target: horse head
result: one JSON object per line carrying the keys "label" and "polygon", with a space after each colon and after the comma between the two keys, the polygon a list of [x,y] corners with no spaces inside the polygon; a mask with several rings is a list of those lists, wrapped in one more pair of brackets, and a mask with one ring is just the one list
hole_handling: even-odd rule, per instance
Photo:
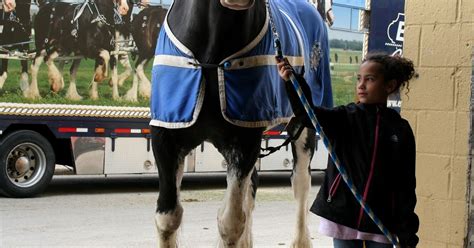
{"label": "horse head", "polygon": [[114,2],[118,5],[117,8],[121,16],[122,15],[126,15],[128,13],[129,9],[128,1],[126,0],[115,0]]}
{"label": "horse head", "polygon": [[4,0],[3,3],[3,8],[5,12],[10,12],[14,10],[16,6],[16,4],[15,0]]}
{"label": "horse head", "polygon": [[220,0],[221,5],[224,7],[234,10],[244,10],[248,9],[252,7],[255,1],[256,0]]}

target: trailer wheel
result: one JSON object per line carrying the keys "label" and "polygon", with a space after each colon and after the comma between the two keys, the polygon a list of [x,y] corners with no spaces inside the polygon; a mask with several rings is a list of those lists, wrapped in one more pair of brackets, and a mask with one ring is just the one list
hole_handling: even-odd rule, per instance
{"label": "trailer wheel", "polygon": [[49,141],[37,132],[26,130],[20,130],[12,133],[3,138],[0,142],[0,192],[9,197],[31,197],[40,193],[46,188],[51,180],[54,173],[55,158],[54,151]]}

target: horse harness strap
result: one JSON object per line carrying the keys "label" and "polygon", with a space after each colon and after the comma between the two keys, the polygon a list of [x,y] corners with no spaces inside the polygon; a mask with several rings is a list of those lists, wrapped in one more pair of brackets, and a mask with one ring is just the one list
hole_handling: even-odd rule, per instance
{"label": "horse harness strap", "polygon": [[[93,16],[94,12],[94,9],[97,14],[97,17],[92,20],[91,23],[100,22],[108,26],[112,26],[111,24],[107,22],[107,20],[104,15],[101,14],[98,7],[97,6],[96,2],[92,0],[86,0],[83,4],[77,5],[75,9],[74,10],[74,16],[72,20],[71,19],[71,24],[75,25],[75,28],[71,31],[71,35],[75,37],[76,38],[78,37],[79,23],[79,19],[82,15],[87,6],[89,11]],[[114,8],[114,24],[119,23],[123,20],[121,18],[119,14],[119,19],[115,16],[119,13],[116,13],[116,8]]]}
{"label": "horse harness strap", "polygon": [[77,5],[74,11],[74,16],[72,21],[71,19],[71,24],[75,22],[77,23],[77,22],[79,18],[83,13],[87,6],[92,15],[92,10],[89,5],[89,1],[85,1],[82,5]]}
{"label": "horse harness strap", "polygon": [[92,2],[97,14],[97,17],[91,21],[91,23],[100,22],[107,25],[108,26],[112,26],[111,24],[107,22],[107,20],[104,15],[101,14],[98,8],[96,3],[94,2],[96,1],[90,0],[87,2]]}
{"label": "horse harness strap", "polygon": [[289,126],[293,127],[295,125],[294,122],[297,121],[296,118],[292,118],[288,124],[287,125],[285,129],[288,130],[288,137],[285,140],[281,145],[275,147],[271,147],[261,148],[262,153],[266,151],[269,152],[265,154],[261,153],[259,154],[258,158],[263,158],[279,150],[283,147],[284,147],[288,146],[291,142],[296,140],[301,134],[305,126],[301,125],[300,125],[296,132],[290,132],[295,130],[293,130],[289,131],[288,129],[293,129]]}

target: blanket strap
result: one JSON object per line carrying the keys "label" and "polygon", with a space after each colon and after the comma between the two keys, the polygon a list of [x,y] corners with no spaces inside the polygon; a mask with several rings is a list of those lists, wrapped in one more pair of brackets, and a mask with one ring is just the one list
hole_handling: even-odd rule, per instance
{"label": "blanket strap", "polygon": [[203,68],[204,69],[209,69],[224,68],[228,68],[230,66],[229,62],[226,62],[222,64],[216,64],[198,63],[188,62],[189,64],[194,66]]}

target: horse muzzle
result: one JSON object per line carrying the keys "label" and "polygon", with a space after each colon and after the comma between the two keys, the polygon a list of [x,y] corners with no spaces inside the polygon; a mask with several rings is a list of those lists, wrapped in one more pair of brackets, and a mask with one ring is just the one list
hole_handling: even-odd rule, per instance
{"label": "horse muzzle", "polygon": [[117,9],[120,15],[124,16],[125,15],[128,13],[130,7],[127,2],[126,0],[117,0],[118,5]]}

